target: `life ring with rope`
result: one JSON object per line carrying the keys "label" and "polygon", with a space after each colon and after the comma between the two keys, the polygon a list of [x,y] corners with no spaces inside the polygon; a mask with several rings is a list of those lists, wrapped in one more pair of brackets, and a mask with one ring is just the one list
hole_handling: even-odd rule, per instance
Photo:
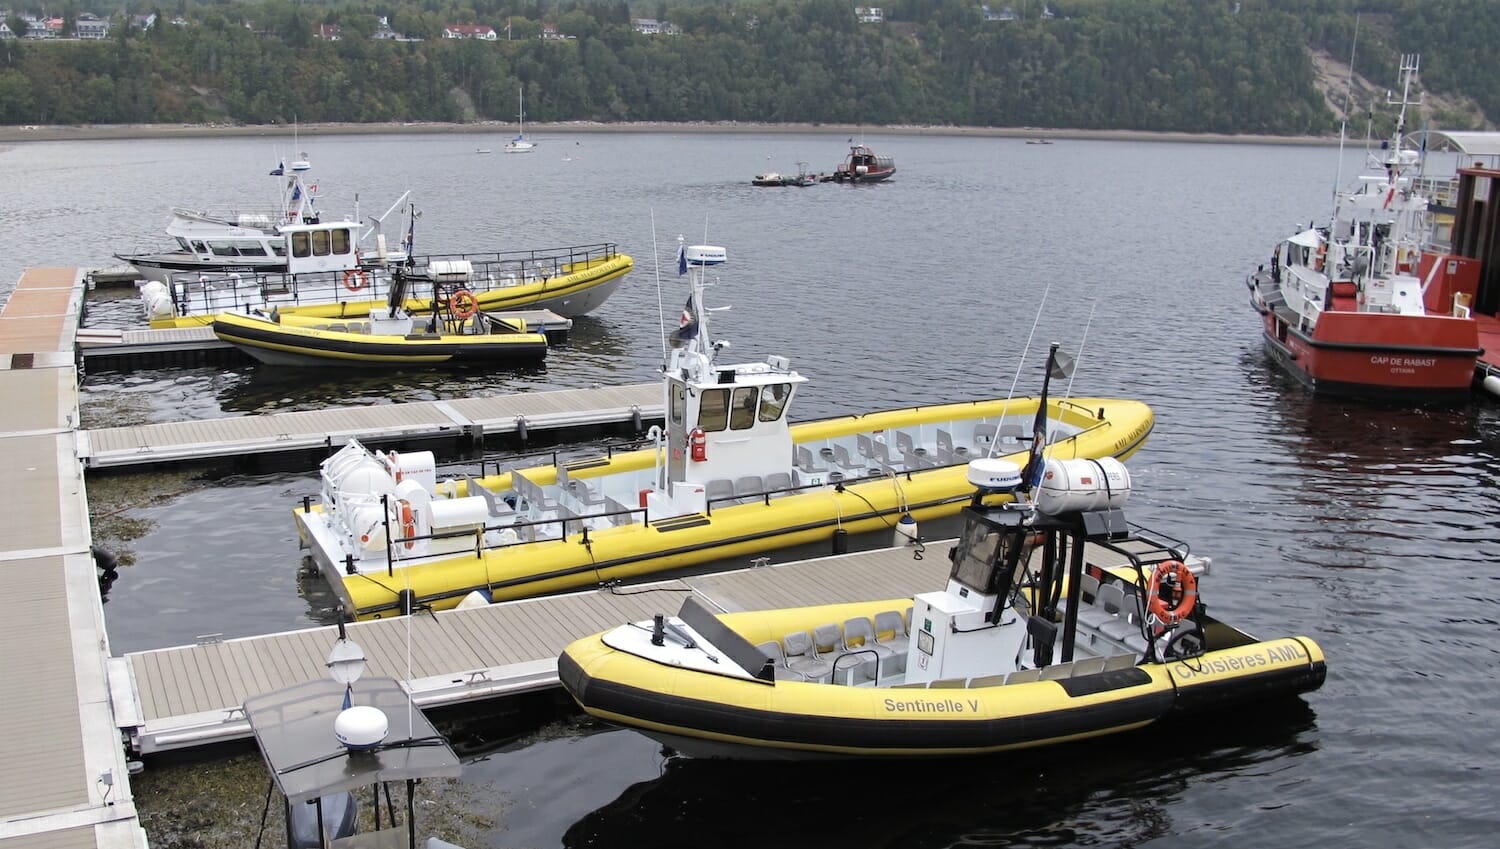
{"label": "life ring with rope", "polygon": [[349,269],[344,272],[343,279],[343,284],[345,288],[352,292],[357,292],[364,288],[368,281],[368,277],[365,271],[361,269]]}
{"label": "life ring with rope", "polygon": [[405,547],[409,550],[415,547],[416,525],[414,513],[409,501],[401,498],[398,502],[400,510],[400,525]]}
{"label": "life ring with rope", "polygon": [[[1182,561],[1169,560],[1158,564],[1153,572],[1148,589],[1148,611],[1160,622],[1170,625],[1175,624],[1188,616],[1197,604],[1197,578]],[[1168,594],[1173,595],[1173,601],[1168,601]]]}
{"label": "life ring with rope", "polygon": [[479,305],[476,296],[471,292],[465,289],[458,289],[450,297],[449,305],[454,315],[460,319],[467,319],[477,314]]}

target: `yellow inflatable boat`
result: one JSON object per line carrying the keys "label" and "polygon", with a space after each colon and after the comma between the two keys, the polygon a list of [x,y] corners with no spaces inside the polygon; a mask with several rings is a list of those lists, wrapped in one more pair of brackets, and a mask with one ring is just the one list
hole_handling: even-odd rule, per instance
{"label": "yellow inflatable boat", "polygon": [[758,363],[720,364],[701,313],[703,272],[725,260],[724,248],[696,246],[685,249],[696,281],[689,312],[663,374],[666,422],[649,433],[650,448],[591,460],[508,471],[478,479],[438,479],[431,452],[380,453],[352,441],[321,465],[321,498],[295,512],[302,544],[349,611],[363,617],[391,615],[419,606],[452,607],[474,592],[494,601],[578,588],[797,545],[829,541],[839,534],[885,530],[913,536],[920,521],[957,514],[971,493],[964,466],[973,457],[1022,455],[1036,444],[1055,457],[1129,457],[1146,441],[1154,422],[1150,408],[1137,401],[1091,398],[1058,401],[1028,397],[925,406],[790,425],[789,412],[803,378],[779,355]]}
{"label": "yellow inflatable boat", "polygon": [[[1176,716],[1302,693],[1320,687],[1326,673],[1324,654],[1306,636],[1259,640],[1208,615],[1198,592],[1211,564],[1182,543],[1125,523],[1120,507],[1129,492],[1129,474],[1116,461],[1048,461],[1034,502],[1025,493],[1001,506],[969,506],[945,590],[866,603],[718,614],[691,597],[677,615],[622,626],[572,643],[559,658],[560,681],[583,709],[598,718],[638,730],[687,755],[710,757],[768,758],[967,755],[1059,743],[1171,721]],[[1016,492],[1021,467],[996,472],[1005,461],[975,461],[981,496]]]}

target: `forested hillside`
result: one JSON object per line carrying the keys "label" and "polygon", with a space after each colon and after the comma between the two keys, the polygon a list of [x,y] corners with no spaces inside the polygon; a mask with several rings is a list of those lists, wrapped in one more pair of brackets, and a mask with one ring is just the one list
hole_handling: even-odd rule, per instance
{"label": "forested hillside", "polygon": [[[1359,24],[1354,68],[1379,86],[1394,86],[1398,53],[1423,54],[1423,88],[1443,96],[1429,103],[1429,115],[1444,129],[1487,125],[1485,115],[1500,115],[1500,65],[1491,53],[1500,40],[1500,3],[1457,0],[1053,0],[994,0],[991,10],[1013,9],[1018,20],[987,19],[978,0],[900,0],[884,8],[884,23],[859,23],[850,0],[741,0],[710,5],[516,2],[512,0],[322,3],[197,3],[180,0],[172,9],[132,0],[131,13],[156,12],[155,25],[140,30],[117,12],[107,41],[9,39],[0,44],[0,124],[514,120],[518,86],[525,86],[527,120],[819,122],[1297,134],[1334,133],[1344,93],[1321,91],[1314,56],[1349,58]],[[500,32],[497,41],[443,39],[442,30],[450,24],[486,24]],[[676,34],[642,35],[631,26],[633,17],[670,20]],[[371,40],[381,16],[410,41]],[[338,41],[315,38],[319,24],[338,24]],[[541,39],[544,22],[568,38]]]}

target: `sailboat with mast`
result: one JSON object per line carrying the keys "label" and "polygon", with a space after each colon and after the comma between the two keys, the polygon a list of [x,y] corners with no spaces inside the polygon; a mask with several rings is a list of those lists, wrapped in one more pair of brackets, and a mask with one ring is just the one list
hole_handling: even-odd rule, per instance
{"label": "sailboat with mast", "polygon": [[518,134],[506,144],[504,149],[506,153],[522,153],[531,152],[535,147],[535,143],[525,136],[524,127],[524,86],[518,86]]}

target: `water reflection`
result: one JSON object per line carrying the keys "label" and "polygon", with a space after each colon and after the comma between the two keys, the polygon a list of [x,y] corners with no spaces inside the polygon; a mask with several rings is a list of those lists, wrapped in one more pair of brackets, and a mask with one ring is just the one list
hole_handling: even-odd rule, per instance
{"label": "water reflection", "polygon": [[1315,715],[1305,702],[1294,700],[1253,711],[1175,723],[1170,727],[1037,751],[958,760],[787,762],[732,762],[668,758],[660,776],[629,786],[613,801],[578,820],[563,834],[563,846],[737,847],[862,846],[942,847],[976,845],[1039,846],[1132,845],[1187,829],[1174,822],[1170,811],[1205,776],[1221,782],[1258,771],[1289,756],[1314,750]]}

